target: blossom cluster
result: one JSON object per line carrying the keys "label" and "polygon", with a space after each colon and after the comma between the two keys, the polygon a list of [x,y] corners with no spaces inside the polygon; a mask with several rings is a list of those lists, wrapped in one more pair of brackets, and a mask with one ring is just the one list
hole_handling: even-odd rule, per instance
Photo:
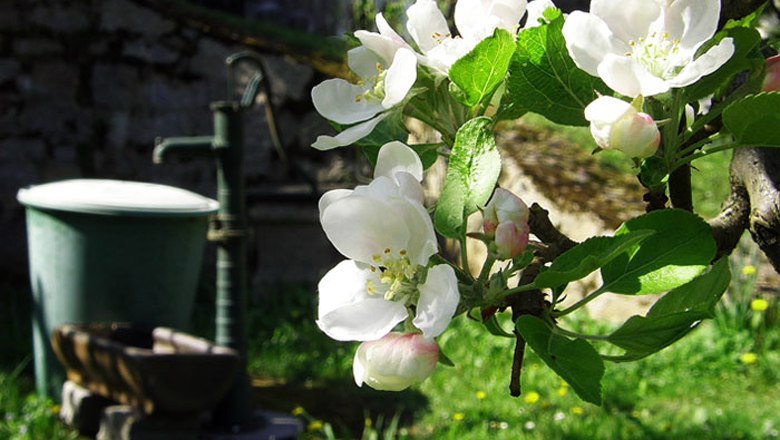
{"label": "blossom cluster", "polygon": [[[639,164],[655,155],[671,174],[672,166],[700,146],[681,147],[696,116],[690,104],[699,100],[699,115],[708,112],[707,91],[693,97],[679,91],[717,72],[736,52],[732,37],[715,36],[720,15],[720,0],[623,0],[617,7],[613,0],[591,0],[589,12],[576,11],[564,17],[550,0],[457,0],[454,10],[454,32],[434,0],[416,0],[406,11],[406,39],[378,13],[375,31],[360,30],[353,33],[360,45],[347,52],[351,79],[328,79],[311,90],[314,107],[340,130],[335,136],[320,135],[311,146],[322,151],[360,143],[380,126],[412,115],[438,132],[442,143],[422,148],[449,157],[457,195],[450,190],[447,202],[436,205],[435,224],[425,205],[422,183],[424,169],[418,151],[399,141],[387,142],[379,150],[370,184],[326,192],[319,201],[320,222],[329,240],[345,258],[320,279],[317,326],[334,340],[361,342],[353,361],[354,382],[382,390],[400,391],[431,376],[440,356],[437,340],[457,313],[504,309],[508,295],[541,288],[532,284],[509,288],[506,281],[529,265],[534,256],[529,248],[529,210],[523,200],[497,185],[500,162],[492,132],[499,116],[533,108],[533,98],[520,103],[526,94],[512,90],[513,66],[523,81],[542,80],[537,70],[528,76],[525,62],[516,62],[520,50],[531,52],[518,35],[540,35],[554,27],[556,42],[543,50],[565,47],[559,63],[586,80],[586,95],[572,91],[579,124],[587,125],[599,149],[619,150]],[[478,277],[469,273],[464,241],[466,236],[481,239],[487,246],[488,256]],[[461,269],[440,256],[436,232],[462,243]],[[766,62],[763,89],[768,92],[780,89],[780,58],[774,57]],[[548,270],[542,288],[554,288],[557,273],[567,285],[578,270]],[[481,233],[467,233],[468,217],[480,209],[483,217]],[[475,60],[491,60],[494,53],[502,54],[503,69],[474,67]],[[470,93],[459,81],[470,68],[482,75]],[[616,254],[611,251],[584,264],[607,264]],[[468,313],[482,318],[497,334],[506,333],[488,323],[490,313]],[[510,110],[502,113],[507,95]],[[556,327],[552,318],[543,329]],[[479,54],[459,63],[466,55]]]}
{"label": "blossom cluster", "polygon": [[[347,259],[338,264],[323,277],[319,284],[318,327],[329,336],[339,341],[364,341],[356,356],[354,366],[355,379],[359,386],[364,382],[379,389],[402,389],[429,375],[438,358],[438,349],[432,340],[446,329],[456,310],[459,300],[459,293],[454,269],[446,264],[432,265],[429,258],[439,250],[430,216],[424,206],[421,182],[423,175],[422,164],[417,154],[402,142],[390,142],[380,149],[372,182],[351,190],[339,189],[326,192],[319,201],[320,221],[328,239]],[[420,335],[413,337],[400,337],[391,331],[402,322],[411,333]]]}

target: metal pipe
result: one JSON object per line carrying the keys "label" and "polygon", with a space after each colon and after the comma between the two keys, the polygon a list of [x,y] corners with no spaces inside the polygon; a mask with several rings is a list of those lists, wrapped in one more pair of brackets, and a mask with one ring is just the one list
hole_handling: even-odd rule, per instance
{"label": "metal pipe", "polygon": [[183,137],[161,138],[159,137],[155,139],[155,147],[153,153],[153,163],[160,164],[167,160],[168,156],[174,153],[181,154],[189,156],[195,154],[199,154],[211,151],[213,147],[214,140],[214,136],[194,136],[190,137]]}
{"label": "metal pipe", "polygon": [[218,424],[230,427],[244,425],[252,414],[249,396],[249,382],[246,370],[246,332],[247,284],[246,249],[248,234],[245,198],[242,107],[235,101],[211,103],[214,120],[214,149],[217,160],[217,197],[220,204],[216,227],[211,233],[211,239],[218,243],[217,253],[216,344],[234,349],[240,354],[240,374],[233,387],[215,412],[215,419]]}

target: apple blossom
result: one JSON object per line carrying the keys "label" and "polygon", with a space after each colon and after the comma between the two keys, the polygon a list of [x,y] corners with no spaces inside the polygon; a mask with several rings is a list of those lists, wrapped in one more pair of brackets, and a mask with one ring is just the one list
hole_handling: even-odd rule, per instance
{"label": "apple blossom", "polygon": [[418,334],[403,334],[394,332],[386,335],[379,340],[362,343],[355,354],[353,364],[353,373],[356,384],[360,387],[364,383],[377,390],[392,391],[400,391],[407,388],[413,384],[421,382],[431,375],[436,366],[439,355],[439,349],[436,343]]}
{"label": "apple blossom", "polygon": [[423,55],[419,62],[446,76],[451,65],[474,48],[480,41],[492,35],[495,30],[499,28],[514,34],[517,30],[519,22],[526,10],[527,4],[526,0],[460,0],[455,4],[454,21],[460,35],[455,37],[450,31],[445,18],[434,0],[418,0],[407,9],[407,29]]}
{"label": "apple blossom", "polygon": [[655,122],[650,115],[639,112],[629,103],[613,97],[603,96],[596,99],[585,108],[585,117],[590,123],[590,130],[598,146],[605,149],[617,149],[632,157],[644,158],[652,156],[656,151],[660,143],[660,133]]}
{"label": "apple blossom", "polygon": [[502,259],[510,259],[522,253],[527,246],[529,238],[529,228],[528,224],[529,210],[525,203],[518,197],[509,191],[498,187],[493,196],[483,210],[483,231],[487,237],[492,239],[496,255]]}
{"label": "apple blossom", "polygon": [[694,59],[699,48],[715,34],[719,17],[720,0],[622,0],[618,6],[611,0],[591,0],[590,13],[575,11],[567,17],[562,30],[568,51],[577,66],[592,75],[601,77],[610,88],[629,97],[658,95],[670,89],[684,87],[715,71],[731,57],[734,51],[732,38],[725,38],[716,45]]}
{"label": "apple blossom", "polygon": [[766,59],[766,70],[767,68],[766,76],[764,80],[762,90],[766,92],[780,91],[780,55],[775,55]]}
{"label": "apple blossom", "polygon": [[455,312],[459,299],[455,270],[445,264],[427,268],[430,257],[437,252],[438,246],[431,219],[422,203],[422,164],[414,151],[400,142],[391,142],[380,148],[374,179],[369,185],[359,186],[353,190],[333,190],[324,194],[319,203],[321,224],[328,238],[338,251],[349,258],[331,269],[319,283],[320,298],[317,325],[333,339],[366,341],[380,338],[409,317],[408,306],[416,305],[416,315],[412,322],[426,337],[434,338],[444,331]]}
{"label": "apple blossom", "polygon": [[316,109],[322,116],[339,124],[357,124],[339,133],[336,137],[321,135],[311,146],[320,150],[327,150],[351,144],[366,136],[387,116],[386,112],[403,102],[416,80],[417,59],[413,52],[406,48],[400,48],[392,53],[392,58],[383,58],[382,55],[390,56],[390,52],[376,53],[363,45],[348,51],[348,62],[350,69],[361,78],[356,84],[337,78],[324,81],[313,88],[311,94],[313,103]]}

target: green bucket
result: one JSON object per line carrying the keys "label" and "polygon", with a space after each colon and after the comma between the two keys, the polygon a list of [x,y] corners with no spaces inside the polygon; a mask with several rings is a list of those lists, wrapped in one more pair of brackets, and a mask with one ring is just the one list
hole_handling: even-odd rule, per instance
{"label": "green bucket", "polygon": [[19,190],[17,200],[26,207],[29,266],[33,300],[33,338],[36,384],[38,394],[58,398],[64,376],[48,341],[56,326],[68,323],[124,322],[142,326],[163,326],[186,330],[189,325],[206,240],[209,215],[217,211],[218,202],[185,190],[156,184],[110,180],[77,179],[46,184]]}

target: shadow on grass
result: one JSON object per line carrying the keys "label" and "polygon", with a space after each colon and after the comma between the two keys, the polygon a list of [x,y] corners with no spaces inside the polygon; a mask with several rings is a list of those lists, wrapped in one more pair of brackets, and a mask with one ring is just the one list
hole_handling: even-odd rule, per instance
{"label": "shadow on grass", "polygon": [[317,294],[314,285],[287,285],[261,301],[250,302],[248,313],[248,360],[250,375],[254,376],[253,391],[256,405],[264,409],[288,413],[297,407],[302,407],[312,418],[329,422],[340,438],[359,438],[364,429],[366,417],[374,421],[381,419],[387,421],[399,416],[399,426],[410,426],[414,421],[414,415],[428,406],[428,399],[418,391],[408,390],[401,392],[378,392],[366,386],[357,387],[352,377],[352,360],[358,344],[334,341],[326,336],[316,325]]}
{"label": "shadow on grass", "polygon": [[299,383],[274,383],[268,380],[256,379],[253,382],[253,395],[256,406],[262,409],[288,413],[294,408],[301,407],[313,418],[330,422],[336,433],[348,434],[348,438],[359,438],[365,427],[366,418],[390,420],[394,417],[399,417],[399,426],[411,426],[414,422],[414,415],[428,406],[428,399],[417,390],[408,390],[401,392],[379,392],[366,387],[358,388],[352,380],[331,381],[321,384]]}

